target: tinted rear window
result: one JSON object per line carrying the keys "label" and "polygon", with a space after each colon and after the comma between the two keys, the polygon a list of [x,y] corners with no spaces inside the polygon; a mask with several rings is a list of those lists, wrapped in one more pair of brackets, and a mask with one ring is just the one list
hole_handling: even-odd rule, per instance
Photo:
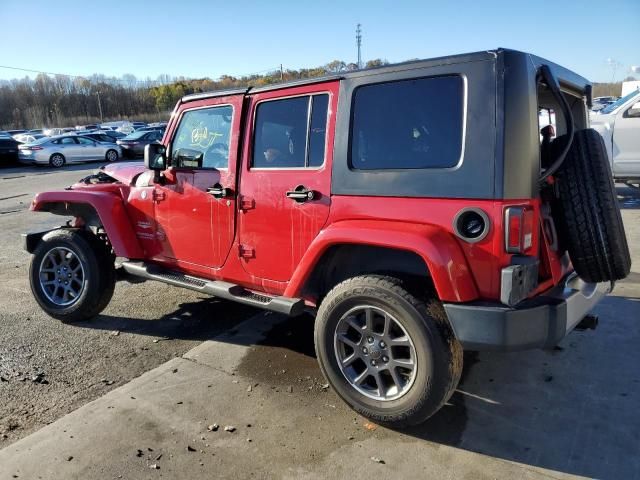
{"label": "tinted rear window", "polygon": [[461,76],[442,76],[361,86],[354,93],[352,116],[350,163],[352,168],[363,170],[445,168],[456,166],[461,158],[463,133],[464,86]]}

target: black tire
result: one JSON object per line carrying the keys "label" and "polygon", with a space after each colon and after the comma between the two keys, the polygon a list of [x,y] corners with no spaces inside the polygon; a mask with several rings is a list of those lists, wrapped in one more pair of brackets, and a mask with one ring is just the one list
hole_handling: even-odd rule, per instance
{"label": "black tire", "polygon": [[[370,275],[351,278],[337,285],[327,294],[319,308],[315,325],[315,349],[320,366],[327,380],[339,396],[358,413],[380,424],[396,428],[400,428],[421,423],[437,412],[453,393],[459,381],[462,370],[463,351],[451,328],[441,303],[431,298],[422,301],[407,291],[402,280],[387,276]],[[399,398],[378,400],[360,392],[341,370],[338,364],[338,353],[334,343],[334,335],[343,315],[360,306],[370,306],[390,314],[403,328],[415,347],[416,369],[413,381]]]}
{"label": "black tire", "polygon": [[[559,207],[556,212],[560,218],[559,230],[563,236],[575,271],[585,282],[596,282],[613,281],[625,278],[630,272],[631,260],[607,153],[602,137],[593,129],[575,131],[573,143],[561,168],[557,174],[559,198]],[[554,141],[554,151],[558,152],[566,142],[566,137],[562,136]]]}
{"label": "black tire", "polygon": [[62,154],[58,153],[53,153],[49,159],[49,163],[52,167],[56,168],[60,168],[64,166],[66,162],[65,158]]}
{"label": "black tire", "polygon": [[106,152],[105,156],[105,160],[109,162],[116,162],[119,158],[118,152],[113,149],[111,149]]}
{"label": "black tire", "polygon": [[[44,236],[35,251],[31,260],[29,273],[31,289],[37,302],[48,315],[68,324],[89,319],[99,314],[108,304],[114,292],[116,277],[114,262],[115,258],[105,243],[101,242],[93,235],[83,231],[72,229],[59,229],[48,233]],[[51,299],[51,295],[46,293],[41,279],[50,280],[57,275],[53,273],[44,274],[40,271],[48,254],[57,249],[63,249],[71,252],[82,266],[83,282],[78,296],[69,303],[64,305]]]}

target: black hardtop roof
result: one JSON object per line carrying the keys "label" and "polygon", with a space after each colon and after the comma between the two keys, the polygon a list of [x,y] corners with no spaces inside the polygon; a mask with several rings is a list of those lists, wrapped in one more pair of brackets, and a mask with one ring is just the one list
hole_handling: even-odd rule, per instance
{"label": "black hardtop roof", "polygon": [[266,86],[238,88],[199,93],[184,96],[179,103],[189,102],[209,98],[233,95],[264,92],[329,81],[363,77],[437,66],[461,63],[495,60],[505,53],[528,56],[536,68],[543,64],[549,65],[556,76],[574,85],[582,87],[590,83],[587,79],[561,66],[535,55],[520,51],[502,48],[490,50],[425,59],[414,60],[371,68],[345,72],[339,74],[316,77],[272,84]]}

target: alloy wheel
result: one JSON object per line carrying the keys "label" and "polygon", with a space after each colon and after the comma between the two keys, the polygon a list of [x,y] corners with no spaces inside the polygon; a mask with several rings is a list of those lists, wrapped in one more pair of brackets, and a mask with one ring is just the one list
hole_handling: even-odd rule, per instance
{"label": "alloy wheel", "polygon": [[400,398],[409,391],[414,382],[418,365],[415,348],[412,339],[404,328],[394,316],[380,308],[372,306],[358,306],[345,313],[337,323],[334,336],[334,347],[337,363],[342,373],[352,387],[365,396],[380,401],[390,401]]}
{"label": "alloy wheel", "polygon": [[76,254],[70,249],[63,247],[56,247],[46,253],[41,262],[39,269],[39,280],[40,286],[47,299],[56,305],[65,307],[73,304],[79,299],[85,287],[86,279],[84,269],[82,263]]}

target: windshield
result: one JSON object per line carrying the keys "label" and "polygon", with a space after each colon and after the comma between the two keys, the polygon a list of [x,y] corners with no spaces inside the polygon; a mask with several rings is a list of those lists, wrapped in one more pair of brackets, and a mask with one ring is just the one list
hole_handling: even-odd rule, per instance
{"label": "windshield", "polygon": [[611,113],[613,111],[617,108],[625,103],[630,99],[639,94],[640,94],[640,90],[636,90],[621,98],[604,108],[600,110],[600,113],[605,114]]}

